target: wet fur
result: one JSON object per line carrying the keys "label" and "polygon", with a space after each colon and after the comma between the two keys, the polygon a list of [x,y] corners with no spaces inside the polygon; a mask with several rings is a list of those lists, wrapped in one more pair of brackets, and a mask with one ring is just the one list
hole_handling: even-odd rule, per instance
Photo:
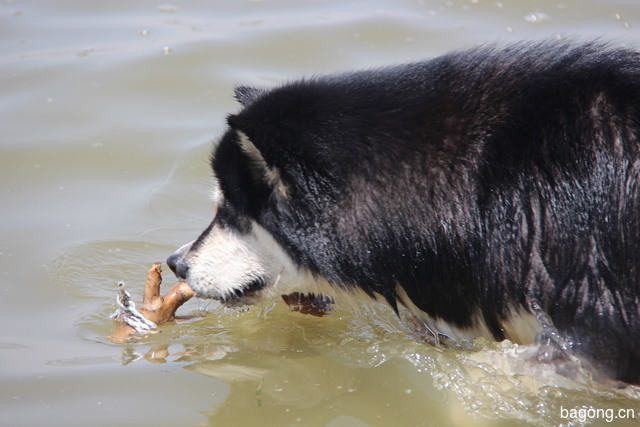
{"label": "wet fur", "polygon": [[[211,162],[223,196],[213,223],[240,236],[252,232],[255,223],[272,235],[296,268],[341,290],[352,289],[385,300],[393,307],[405,305],[436,328],[489,336],[497,340],[529,341],[540,331],[535,325],[537,309],[548,317],[571,350],[600,372],[627,383],[640,383],[640,83],[640,63],[637,51],[613,48],[597,43],[575,45],[567,42],[520,43],[503,48],[485,47],[452,53],[431,60],[388,68],[304,79],[267,90],[239,87],[236,94],[244,109],[228,118],[229,128],[215,148]],[[194,263],[185,253],[171,261],[187,276]],[[207,238],[205,232],[190,249],[196,253]]]}

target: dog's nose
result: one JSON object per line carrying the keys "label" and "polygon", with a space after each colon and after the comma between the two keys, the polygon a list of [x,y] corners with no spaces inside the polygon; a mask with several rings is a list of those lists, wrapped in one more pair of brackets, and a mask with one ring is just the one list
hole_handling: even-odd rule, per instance
{"label": "dog's nose", "polygon": [[182,253],[176,252],[167,258],[166,262],[169,267],[180,280],[186,280],[188,273],[189,267],[184,261],[184,257]]}
{"label": "dog's nose", "polygon": [[169,267],[180,280],[186,280],[188,276],[189,268],[185,260],[185,257],[190,250],[192,246],[193,242],[191,242],[186,244],[181,247],[171,255],[170,255],[166,261]]}

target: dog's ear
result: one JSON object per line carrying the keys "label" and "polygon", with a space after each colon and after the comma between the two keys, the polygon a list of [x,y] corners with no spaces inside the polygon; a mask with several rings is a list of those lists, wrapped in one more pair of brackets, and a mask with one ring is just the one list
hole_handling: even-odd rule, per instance
{"label": "dog's ear", "polygon": [[281,200],[287,199],[289,194],[289,189],[282,178],[280,170],[277,166],[268,163],[263,154],[251,140],[247,134],[240,130],[236,130],[238,145],[248,160],[252,176],[256,181],[265,183],[272,191],[275,196]]}
{"label": "dog's ear", "polygon": [[262,94],[262,90],[253,87],[247,86],[237,86],[234,90],[234,96],[241,105],[245,107],[255,101]]}
{"label": "dog's ear", "polygon": [[236,97],[243,105],[242,111],[227,117],[227,123],[245,158],[249,160],[253,177],[268,185],[272,190],[272,194],[279,198],[286,199],[300,184],[304,185],[305,179],[311,179],[318,169],[311,166],[324,160],[322,149],[316,149],[315,140],[320,138],[315,133],[324,134],[326,122],[317,118],[317,90],[307,88],[303,84],[264,90],[256,89],[243,86],[236,88]]}

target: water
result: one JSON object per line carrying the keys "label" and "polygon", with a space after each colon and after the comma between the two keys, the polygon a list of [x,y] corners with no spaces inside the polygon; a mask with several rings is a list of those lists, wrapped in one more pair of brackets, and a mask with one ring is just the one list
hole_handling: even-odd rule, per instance
{"label": "water", "polygon": [[571,381],[553,373],[549,367],[526,363],[523,349],[511,344],[478,342],[474,351],[437,348],[417,342],[388,309],[375,305],[354,310],[343,306],[322,320],[290,312],[282,303],[262,305],[246,312],[225,312],[204,301],[191,301],[180,312],[195,317],[166,327],[137,345],[115,345],[108,341],[117,282],[124,280],[139,301],[147,267],[199,233],[211,217],[207,160],[211,141],[222,131],[225,114],[238,110],[231,96],[235,83],[269,85],[301,75],[379,65],[423,58],[476,43],[574,35],[583,38],[601,37],[640,46],[640,5],[635,0],[501,1],[305,1],[126,1],[10,0],[0,4],[0,262],[0,426],[62,425],[66,426],[275,425],[383,426],[388,425],[578,425],[591,422],[595,425],[634,425],[631,421],[606,417],[619,409],[640,410],[638,391],[623,392]]}

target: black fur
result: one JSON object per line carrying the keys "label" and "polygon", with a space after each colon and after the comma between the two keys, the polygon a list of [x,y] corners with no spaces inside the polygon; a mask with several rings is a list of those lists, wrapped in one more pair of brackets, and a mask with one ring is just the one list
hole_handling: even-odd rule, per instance
{"label": "black fur", "polygon": [[[469,326],[479,311],[496,339],[504,339],[501,323],[514,308],[530,311],[539,306],[576,353],[612,377],[630,383],[640,383],[640,78],[640,59],[636,51],[593,44],[572,45],[564,41],[471,49],[422,62],[389,68],[299,80],[271,90],[239,89],[237,96],[245,108],[228,119],[230,129],[215,149],[212,165],[226,198],[220,210],[228,216],[250,216],[272,233],[298,264],[342,287],[358,286],[371,295],[378,293],[396,307],[396,284],[400,284],[417,307],[434,317],[462,327]],[[269,165],[278,169],[290,195],[283,199],[270,194],[269,184],[252,176],[246,154],[239,149],[237,131],[243,131],[260,151]]]}

